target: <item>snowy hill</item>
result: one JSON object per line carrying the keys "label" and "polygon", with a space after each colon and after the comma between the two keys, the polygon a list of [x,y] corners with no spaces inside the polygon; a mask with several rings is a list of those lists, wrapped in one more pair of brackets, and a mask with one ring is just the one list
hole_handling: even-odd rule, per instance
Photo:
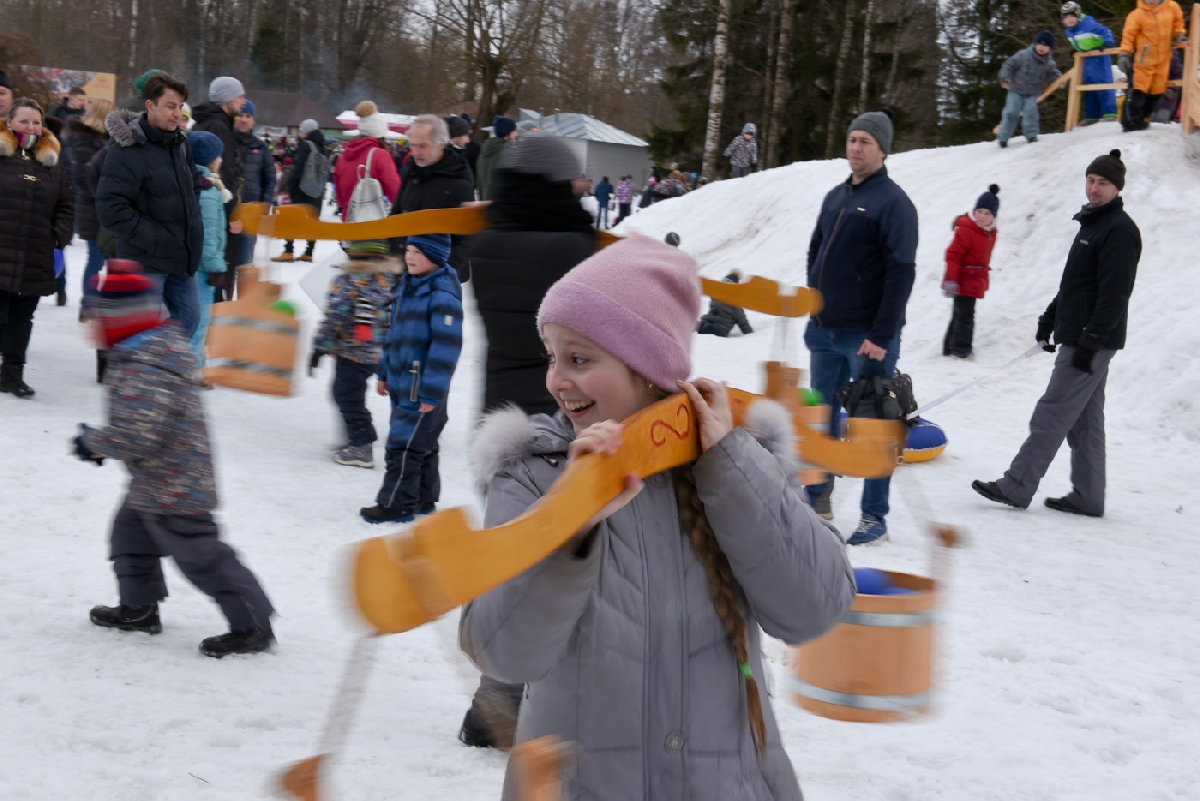
{"label": "snowy hill", "polygon": [[[787,648],[772,640],[766,653],[775,666],[774,709],[809,801],[1078,801],[1194,798],[1197,688],[1191,677],[1199,657],[1190,591],[1200,567],[1196,492],[1200,338],[1190,309],[1200,291],[1195,255],[1195,211],[1200,205],[1200,163],[1189,160],[1177,127],[1124,136],[1105,124],[1000,150],[990,143],[890,157],[889,172],[914,200],[922,219],[919,268],[900,360],[926,402],[1001,365],[1031,345],[1035,320],[1054,292],[1083,198],[1083,169],[1094,156],[1120,146],[1130,169],[1125,201],[1145,240],[1126,349],[1114,359],[1108,394],[1109,508],[1103,521],[1067,517],[1036,504],[1024,513],[996,507],[971,492],[970,479],[999,477],[1024,437],[1030,412],[1050,373],[1050,356],[1028,359],[929,413],[950,434],[950,449],[934,463],[902,467],[892,484],[891,543],[850,552],[855,564],[930,573],[929,516],[963,527],[969,544],[952,554],[940,611],[937,715],[898,725],[848,724],[810,716],[787,699]],[[269,656],[211,661],[195,653],[198,641],[223,629],[217,610],[171,569],[162,636],[100,631],[87,622],[88,607],[116,600],[106,549],[108,526],[125,480],[118,464],[97,469],[66,456],[77,423],[102,420],[101,391],[92,381],[92,354],[76,319],[76,289],[86,253],[78,243],[69,250],[72,304],[38,310],[26,376],[39,395],[29,403],[0,395],[4,626],[0,628],[0,798],[134,801],[267,799],[278,768],[316,753],[329,702],[360,626],[345,599],[348,545],[381,532],[357,520],[356,509],[372,502],[382,472],[340,467],[328,460],[335,433],[328,360],[295,398],[281,400],[218,389],[205,395],[216,452],[223,532],[258,573],[277,608],[280,646]],[[505,757],[460,746],[455,736],[476,677],[456,648],[452,615],[416,631],[380,640],[364,703],[328,786],[330,798],[483,801],[498,798]],[[658,235],[674,229],[710,276],[721,276],[731,266],[802,285],[804,255],[821,197],[848,173],[844,161],[799,164],[716,185],[639,213],[623,227]],[[939,345],[951,309],[938,290],[951,223],[992,181],[1003,187],[992,288],[977,310],[976,361],[944,360]],[[444,505],[478,506],[465,455],[480,390],[481,325],[470,315],[442,446]],[[777,354],[806,366],[798,328],[756,315],[754,336],[696,342],[696,371],[757,390],[760,361]],[[852,530],[857,522],[859,481],[843,480],[835,496],[836,525]],[[1065,454],[1050,469],[1039,496],[1065,492],[1068,468]],[[387,400],[370,396],[377,427],[386,428]],[[279,279],[295,283],[306,267],[276,268]],[[336,245],[320,243],[318,258],[334,259]],[[312,323],[316,309],[291,286]]]}

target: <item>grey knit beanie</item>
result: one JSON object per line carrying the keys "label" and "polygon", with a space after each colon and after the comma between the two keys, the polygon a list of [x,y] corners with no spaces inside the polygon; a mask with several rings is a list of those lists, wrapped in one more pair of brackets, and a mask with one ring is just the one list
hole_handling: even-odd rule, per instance
{"label": "grey knit beanie", "polygon": [[847,136],[856,131],[863,131],[872,136],[879,145],[885,154],[890,154],[893,145],[894,131],[892,121],[892,114],[888,108],[880,111],[863,113],[854,120],[847,131]]}
{"label": "grey knit beanie", "polygon": [[581,159],[568,142],[560,137],[536,132],[519,137],[513,144],[505,148],[500,167],[519,173],[541,175],[553,182],[570,180],[580,177],[583,171],[583,165]]}
{"label": "grey knit beanie", "polygon": [[224,104],[245,95],[244,87],[238,79],[227,76],[215,78],[211,83],[209,89],[209,98],[213,103]]}
{"label": "grey knit beanie", "polygon": [[302,121],[299,126],[300,131],[307,134],[318,130],[319,126],[316,120],[311,118],[309,118]]}

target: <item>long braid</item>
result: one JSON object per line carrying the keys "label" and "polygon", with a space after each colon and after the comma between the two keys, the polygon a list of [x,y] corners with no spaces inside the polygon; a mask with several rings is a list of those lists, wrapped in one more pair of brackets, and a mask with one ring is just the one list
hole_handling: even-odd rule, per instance
{"label": "long braid", "polygon": [[747,626],[735,589],[735,580],[728,559],[722,551],[710,524],[698,492],[692,467],[687,465],[677,469],[675,485],[682,526],[698,558],[705,566],[715,607],[724,624],[738,664],[732,667],[744,675],[746,685],[749,720],[756,753],[761,761],[766,751],[766,729],[759,689],[750,667]]}

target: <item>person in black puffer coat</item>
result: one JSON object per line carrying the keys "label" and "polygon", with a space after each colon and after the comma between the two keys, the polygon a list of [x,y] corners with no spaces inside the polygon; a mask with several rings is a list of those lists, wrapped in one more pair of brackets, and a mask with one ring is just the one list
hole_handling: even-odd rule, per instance
{"label": "person in black puffer coat", "polygon": [[[736,325],[745,336],[753,332],[743,309],[717,300],[712,300],[707,313],[702,316],[696,333],[728,337]],[[726,282],[737,284],[743,279],[740,270],[735,269],[724,278]]]}
{"label": "person in black puffer coat", "polygon": [[[105,257],[97,243],[100,228],[95,207],[95,184],[89,182],[87,175],[88,165],[95,156],[110,141],[105,125],[105,120],[108,114],[114,110],[114,103],[102,98],[93,99],[85,115],[71,117],[66,122],[64,138],[73,150],[73,181],[75,200],[75,233],[88,244],[88,259],[83,276],[82,289],[83,298],[89,297],[95,292],[89,283],[101,270]],[[80,316],[82,320],[84,313],[81,308]]]}
{"label": "person in black puffer coat", "polygon": [[44,112],[36,102],[27,98],[17,98],[0,124],[0,357],[0,391],[22,398],[33,397],[34,391],[24,381],[25,357],[32,329],[33,316],[40,298],[55,293],[54,249],[64,247],[70,242],[73,231],[73,203],[68,179],[59,162],[61,146],[57,139],[42,128]]}
{"label": "person in black puffer coat", "polygon": [[[477,305],[488,338],[482,413],[513,403],[527,414],[554,414],[559,407],[546,388],[545,348],[537,331],[536,314],[547,291],[556,281],[596,251],[596,237],[591,217],[575,196],[570,182],[584,171],[578,157],[563,139],[543,134],[527,134],[508,146],[499,168],[497,195],[488,209],[490,228],[469,238],[465,250]],[[466,715],[459,736],[469,746],[511,748],[523,686],[484,676]]]}
{"label": "person in black puffer coat", "polygon": [[[392,215],[421,210],[459,208],[465,203],[475,201],[473,175],[462,151],[451,144],[447,124],[442,118],[431,115],[420,115],[411,125],[408,133],[411,156],[401,169],[401,190],[391,209]],[[455,235],[452,239],[452,248],[449,263],[455,270],[461,282],[467,282],[471,276],[463,254],[465,238]],[[399,255],[405,251],[405,238],[391,239],[391,253]]]}

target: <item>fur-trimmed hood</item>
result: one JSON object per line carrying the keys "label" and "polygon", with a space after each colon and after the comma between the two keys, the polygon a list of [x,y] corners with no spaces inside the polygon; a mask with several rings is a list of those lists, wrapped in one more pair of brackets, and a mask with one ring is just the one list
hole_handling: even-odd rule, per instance
{"label": "fur-trimmed hood", "polygon": [[344,273],[350,275],[371,274],[400,275],[406,272],[406,265],[403,260],[392,256],[379,259],[350,259],[340,265],[340,270]]}
{"label": "fur-trimmed hood", "polygon": [[105,120],[105,127],[112,141],[120,147],[129,147],[135,144],[145,144],[147,140],[144,132],[138,122],[141,114],[122,109],[116,109],[108,114]]}
{"label": "fur-trimmed hood", "polygon": [[[561,411],[552,416],[541,414],[528,416],[514,405],[487,414],[473,438],[469,459],[473,476],[478,486],[484,489],[499,472],[532,456],[552,457],[565,455],[575,436],[573,428]],[[762,399],[749,406],[742,427],[769,452],[793,465],[798,463],[791,419],[785,407],[774,401]]]}
{"label": "fur-trimmed hood", "polygon": [[[33,156],[36,161],[46,167],[53,167],[59,163],[61,151],[61,143],[48,129],[44,129],[43,134],[34,148]],[[17,151],[17,136],[7,128],[6,121],[0,119],[0,157],[12,157]]]}

